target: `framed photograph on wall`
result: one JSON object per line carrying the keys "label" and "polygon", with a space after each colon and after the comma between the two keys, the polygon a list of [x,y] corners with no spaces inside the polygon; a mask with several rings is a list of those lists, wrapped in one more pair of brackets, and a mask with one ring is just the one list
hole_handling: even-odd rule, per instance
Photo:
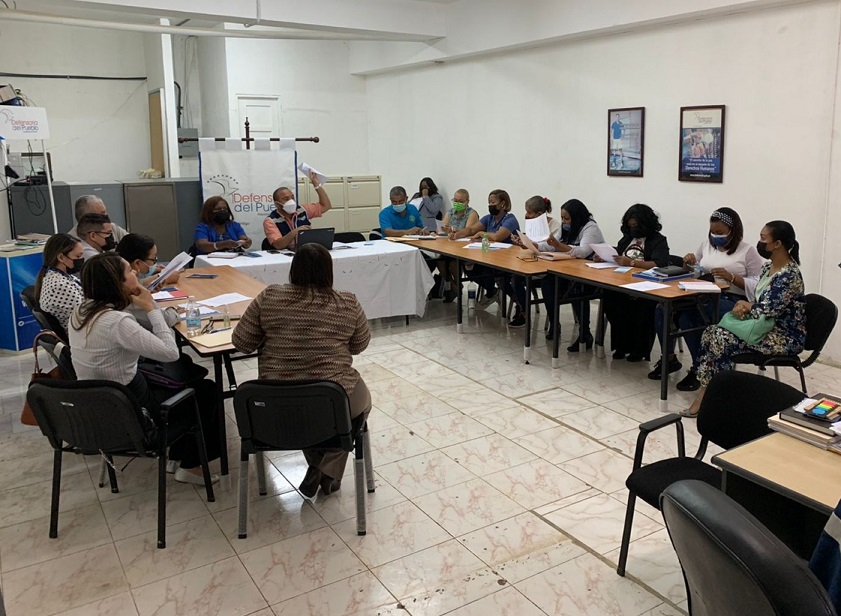
{"label": "framed photograph on wall", "polygon": [[608,109],[608,117],[607,176],[620,176],[643,177],[645,107],[635,107],[633,108]]}
{"label": "framed photograph on wall", "polygon": [[723,168],[725,125],[725,105],[720,105],[681,107],[679,162],[679,181],[722,183],[723,179]]}

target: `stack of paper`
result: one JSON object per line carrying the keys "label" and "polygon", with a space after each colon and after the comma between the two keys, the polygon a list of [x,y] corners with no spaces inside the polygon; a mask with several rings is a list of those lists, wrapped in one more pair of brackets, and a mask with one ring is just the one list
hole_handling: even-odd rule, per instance
{"label": "stack of paper", "polygon": [[208,258],[217,259],[232,259],[240,256],[240,253],[234,252],[213,252],[207,255]]}
{"label": "stack of paper", "polygon": [[685,281],[687,282],[682,282],[678,285],[680,289],[688,291],[706,293],[721,293],[721,288],[714,283],[703,281]]}

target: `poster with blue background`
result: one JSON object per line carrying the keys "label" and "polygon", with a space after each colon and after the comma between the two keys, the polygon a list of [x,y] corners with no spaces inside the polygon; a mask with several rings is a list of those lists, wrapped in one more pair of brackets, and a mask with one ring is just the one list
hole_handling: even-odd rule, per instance
{"label": "poster with blue background", "polygon": [[724,105],[717,106],[691,107],[681,107],[679,181],[688,181],[721,183],[723,179],[724,129]]}

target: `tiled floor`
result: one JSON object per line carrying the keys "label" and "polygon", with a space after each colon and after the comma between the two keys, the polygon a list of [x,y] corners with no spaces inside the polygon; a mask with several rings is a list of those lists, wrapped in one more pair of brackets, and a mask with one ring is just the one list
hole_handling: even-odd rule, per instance
{"label": "tiled floor", "polygon": [[[424,320],[376,322],[374,341],[356,363],[371,390],[375,406],[370,422],[377,492],[368,496],[368,535],[356,536],[352,475],[338,494],[307,501],[294,490],[306,470],[301,453],[271,454],[267,463],[269,496],[260,497],[252,480],[248,539],[236,539],[236,472],[229,488],[217,487],[217,502],[206,503],[201,489],[173,483],[169,486],[167,550],[155,549],[155,462],[135,461],[120,475],[121,493],[95,487],[98,460],[65,457],[59,539],[47,539],[52,454],[40,433],[17,422],[31,366],[30,356],[0,357],[0,581],[9,616],[139,616],[424,615],[480,616],[509,615],[675,616],[687,607],[681,573],[659,513],[644,504],[638,505],[626,579],[614,574],[627,496],[623,482],[630,470],[638,423],[657,416],[658,383],[645,378],[650,366],[562,352],[561,367],[553,370],[539,320],[531,366],[522,363],[522,330],[509,331],[494,312],[470,313],[463,336],[455,334],[453,307],[434,302]],[[809,369],[810,390],[837,383],[841,370],[818,364]],[[675,454],[672,433],[652,436],[647,461]],[[239,380],[256,377],[255,361],[237,362]],[[681,408],[691,398],[674,390],[675,375],[670,392],[672,408]],[[238,442],[231,413],[228,450],[237,452]],[[686,421],[689,447],[699,442],[692,421]],[[573,326],[564,321],[565,339]]]}

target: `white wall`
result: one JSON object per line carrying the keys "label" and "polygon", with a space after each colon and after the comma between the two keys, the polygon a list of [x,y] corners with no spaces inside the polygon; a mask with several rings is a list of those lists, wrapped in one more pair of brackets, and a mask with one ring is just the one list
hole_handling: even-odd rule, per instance
{"label": "white wall", "polygon": [[231,122],[230,135],[239,135],[237,95],[276,95],[280,97],[281,134],[285,137],[321,137],[320,144],[298,143],[299,160],[304,160],[327,175],[358,174],[368,173],[368,122],[365,78],[349,75],[347,44],[342,42],[227,39],[229,109]]}
{"label": "white wall", "polygon": [[208,37],[198,39],[199,90],[201,105],[201,124],[199,133],[201,137],[225,137],[229,136],[227,59],[226,54],[226,39],[222,38]]}
{"label": "white wall", "polygon": [[[835,280],[839,250],[832,247],[833,264],[824,266],[824,242],[831,134],[837,125],[833,120],[839,21],[838,2],[815,2],[494,56],[368,77],[368,100],[370,168],[383,175],[384,192],[395,183],[413,187],[427,173],[449,192],[464,185],[482,210],[489,189],[509,189],[519,214],[524,200],[532,194],[546,194],[559,206],[566,198],[581,198],[595,214],[609,241],[617,240],[620,214],[634,202],[646,202],[660,212],[673,254],[685,254],[703,240],[709,213],[719,205],[733,206],[744,218],[747,239],[754,242],[763,223],[774,218],[788,219],[797,227],[808,292],[819,291],[822,271]],[[680,105],[727,104],[724,184],[717,186],[676,181]],[[646,106],[645,178],[608,178],[606,174],[606,112],[609,107]],[[829,353],[841,360],[841,330],[833,339]],[[841,306],[841,285],[834,283],[824,290]],[[836,199],[841,176],[834,174]]]}

